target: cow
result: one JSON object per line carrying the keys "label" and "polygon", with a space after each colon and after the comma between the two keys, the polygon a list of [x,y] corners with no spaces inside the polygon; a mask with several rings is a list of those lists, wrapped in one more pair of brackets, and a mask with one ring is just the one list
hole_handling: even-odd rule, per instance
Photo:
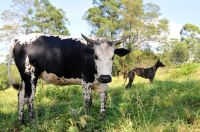
{"label": "cow", "polygon": [[[75,38],[64,36],[57,36],[41,34],[33,33],[35,34],[24,35],[16,37],[12,40],[10,49],[8,67],[8,72],[11,84],[14,88],[19,90],[18,97],[18,118],[21,123],[24,123],[24,117],[23,119],[24,111],[24,105],[27,105],[29,114],[29,118],[34,121],[36,117],[34,109],[34,98],[36,90],[36,86],[38,78],[41,78],[49,83],[60,86],[65,85],[81,85],[84,100],[85,114],[89,114],[92,103],[92,97],[91,90],[98,92],[100,96],[101,105],[100,112],[100,118],[105,121],[106,117],[106,109],[107,91],[108,85],[112,80],[111,74],[112,70],[113,62],[114,55],[116,54],[121,57],[129,53],[128,49],[120,48],[115,47],[126,40],[124,39],[113,41],[108,41],[105,39],[97,39],[97,40],[88,38],[82,34],[83,39]],[[10,63],[13,56],[13,58],[21,77],[21,83],[16,83],[12,78],[10,71]]]}
{"label": "cow", "polygon": [[156,72],[159,67],[164,67],[165,65],[158,59],[155,65],[151,67],[147,68],[135,68],[129,71],[125,79],[125,83],[128,76],[129,80],[129,81],[125,88],[127,88],[131,87],[133,80],[134,82],[135,75],[137,75],[143,78],[148,79],[149,79],[150,82],[153,83],[153,78],[154,80],[155,74]]}

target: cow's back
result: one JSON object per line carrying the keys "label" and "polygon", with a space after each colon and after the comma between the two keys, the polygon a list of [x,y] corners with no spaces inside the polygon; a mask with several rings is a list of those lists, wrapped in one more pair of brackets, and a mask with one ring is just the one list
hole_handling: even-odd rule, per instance
{"label": "cow's back", "polygon": [[[26,64],[28,59],[30,65],[31,65],[37,68],[41,73],[41,78],[51,83],[60,85],[71,84],[80,84],[80,81],[83,68],[83,64],[85,63],[85,59],[80,53],[81,51],[86,45],[79,39],[67,37],[54,36],[50,36],[38,34],[34,35],[32,35],[32,39],[29,35],[30,38],[23,39],[23,37],[19,37],[14,39],[14,49],[13,51],[15,62],[19,70],[22,70],[19,72],[23,72],[23,68]],[[26,37],[28,36],[23,36]]]}

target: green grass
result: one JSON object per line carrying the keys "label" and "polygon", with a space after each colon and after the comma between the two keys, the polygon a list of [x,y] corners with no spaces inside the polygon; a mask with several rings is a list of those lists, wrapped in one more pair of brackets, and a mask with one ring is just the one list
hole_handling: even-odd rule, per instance
{"label": "green grass", "polygon": [[17,118],[17,91],[11,88],[4,91],[0,91],[0,131],[17,131],[32,132],[37,131],[41,132],[52,131],[68,131],[72,132],[81,131],[88,131],[86,132],[94,131],[99,132],[103,131],[112,132],[187,132],[196,132],[200,131],[200,70],[199,66],[196,70],[186,75],[181,74],[177,77],[175,73],[180,73],[181,68],[162,68],[158,69],[154,83],[150,85],[149,81],[136,76],[134,83],[130,89],[126,90],[123,85],[124,81],[121,76],[118,80],[118,78],[113,78],[113,81],[110,85],[108,90],[107,113],[107,120],[104,122],[99,122],[100,101],[98,93],[93,92],[93,103],[90,116],[85,116],[84,114],[82,92],[80,86],[67,86],[61,87],[50,85],[46,85],[43,89],[39,83],[35,99],[35,108],[37,117],[35,122],[30,122],[28,117],[27,108],[25,108],[25,117],[27,123],[24,125],[19,125]]}

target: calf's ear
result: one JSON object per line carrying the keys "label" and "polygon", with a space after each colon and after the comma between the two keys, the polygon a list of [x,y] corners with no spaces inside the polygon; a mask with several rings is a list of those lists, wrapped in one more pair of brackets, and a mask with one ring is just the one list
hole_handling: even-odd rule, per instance
{"label": "calf's ear", "polygon": [[130,51],[126,49],[122,48],[117,48],[119,49],[115,49],[114,53],[121,57],[127,55]]}
{"label": "calf's ear", "polygon": [[94,54],[94,50],[91,48],[85,48],[81,50],[81,54],[85,56],[89,56]]}

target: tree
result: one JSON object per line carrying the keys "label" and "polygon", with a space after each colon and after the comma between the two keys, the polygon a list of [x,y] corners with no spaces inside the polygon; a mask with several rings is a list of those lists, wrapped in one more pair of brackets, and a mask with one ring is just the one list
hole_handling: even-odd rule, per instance
{"label": "tree", "polygon": [[109,38],[112,39],[116,38],[117,36],[121,25],[119,21],[120,17],[118,13],[118,11],[120,4],[118,1],[114,0],[93,0],[94,7],[89,9],[88,10],[85,14],[84,13],[83,19],[87,21],[90,26],[92,27],[91,34],[96,36]]}
{"label": "tree", "polygon": [[20,34],[27,34],[33,27],[27,19],[27,18],[31,19],[32,16],[33,0],[13,0],[13,5],[10,6],[10,9],[6,10],[1,14],[1,18],[5,24],[4,24],[2,28],[0,28],[0,37],[2,41],[9,41],[16,36]]}
{"label": "tree", "polygon": [[189,58],[188,46],[187,45],[185,42],[182,42],[177,39],[171,39],[171,48],[172,46],[171,53],[171,60],[175,63],[182,63],[188,60]]}
{"label": "tree", "polygon": [[65,18],[65,13],[62,9],[58,9],[51,4],[48,0],[13,0],[13,4],[10,9],[6,10],[1,14],[1,18],[4,22],[5,23],[1,29],[0,30],[0,37],[2,41],[9,41],[16,36],[22,34],[27,34],[35,32],[37,32],[49,34],[56,34],[69,35],[69,32],[66,27],[66,23],[68,23],[68,21],[66,17]]}
{"label": "tree", "polygon": [[[168,34],[168,20],[163,18],[164,19],[161,19],[159,18],[161,14],[160,14],[159,10],[160,10],[159,6],[156,5],[151,3],[144,4],[143,5],[142,0],[121,0],[122,4],[122,8],[121,13],[122,17],[121,21],[123,24],[123,34],[129,36],[129,43],[131,43],[137,45],[137,48],[140,48],[140,45],[144,43],[148,43],[152,41],[156,42],[160,42],[164,37],[165,39],[167,32]],[[133,45],[132,49],[134,47]]]}
{"label": "tree", "polygon": [[185,24],[182,28],[180,32],[181,37],[181,41],[186,43],[188,46],[189,53],[190,55],[190,59],[192,58],[196,61],[200,62],[200,58],[199,60],[200,56],[200,28],[192,24]]}
{"label": "tree", "polygon": [[47,0],[35,0],[34,3],[35,13],[33,19],[33,26],[35,26],[35,30],[32,31],[34,32],[38,32],[47,34],[64,35],[69,35],[69,31],[68,30],[65,26],[66,22],[68,22],[68,20],[65,15],[65,12],[61,9],[57,9]]}

